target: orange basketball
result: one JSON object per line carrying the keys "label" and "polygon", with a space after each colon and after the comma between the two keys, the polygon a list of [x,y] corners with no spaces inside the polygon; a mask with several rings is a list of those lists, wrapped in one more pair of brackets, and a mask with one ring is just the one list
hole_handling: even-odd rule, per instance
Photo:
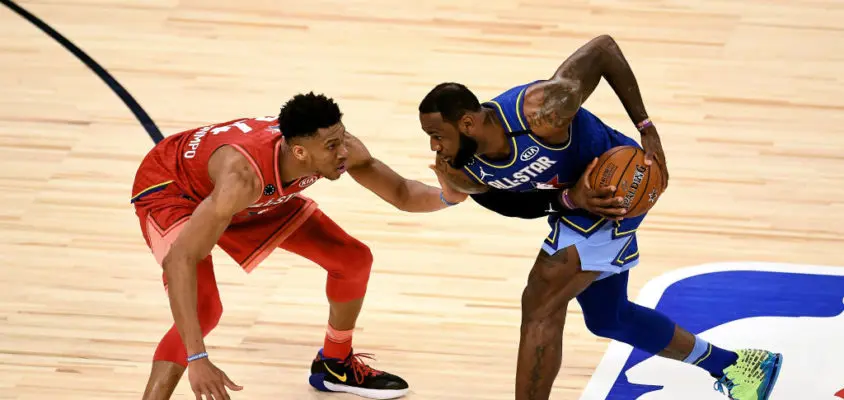
{"label": "orange basketball", "polygon": [[622,206],[628,211],[624,218],[637,217],[647,212],[654,206],[662,192],[664,184],[664,178],[658,165],[658,161],[654,160],[651,166],[645,165],[645,151],[633,146],[619,146],[610,149],[599,157],[597,163],[590,176],[589,181],[592,188],[597,188],[607,186],[616,186],[615,196],[624,198]]}

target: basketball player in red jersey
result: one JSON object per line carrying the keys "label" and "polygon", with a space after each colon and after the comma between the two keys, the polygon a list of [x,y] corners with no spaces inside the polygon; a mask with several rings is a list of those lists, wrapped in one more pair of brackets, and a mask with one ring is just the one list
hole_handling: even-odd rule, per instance
{"label": "basketball player in red jersey", "polygon": [[218,324],[223,309],[216,284],[210,252],[216,244],[249,272],[278,247],[310,259],[328,271],[326,290],[330,309],[324,344],[312,364],[309,383],[319,390],[347,392],[370,398],[387,399],[403,396],[409,388],[403,378],[368,367],[352,349],[352,334],[366,290],[373,258],[368,247],[345,232],[299,192],[323,177],[334,181],[347,171],[357,182],[400,210],[411,212],[432,212],[463,201],[467,196],[445,186],[444,190],[406,179],[369,154],[362,142],[347,132],[341,120],[342,114],[333,99],[311,93],[296,95],[283,106],[278,117],[240,119],[187,131],[168,137],[153,148],[142,161],[135,178],[132,198],[145,240],[163,270],[163,277],[175,322],[157,346],[144,399],[169,399],[186,368],[196,399],[230,399],[227,389],[238,391],[242,389],[213,364],[202,339]]}

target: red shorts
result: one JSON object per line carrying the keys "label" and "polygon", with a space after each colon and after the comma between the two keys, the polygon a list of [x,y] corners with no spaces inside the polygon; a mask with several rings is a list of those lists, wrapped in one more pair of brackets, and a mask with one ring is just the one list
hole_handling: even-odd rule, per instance
{"label": "red shorts", "polygon": [[[216,243],[247,272],[251,271],[318,210],[316,203],[310,199],[297,195],[268,212],[258,215],[247,221],[230,225]],[[175,185],[171,185],[163,190],[147,195],[134,203],[143,236],[157,261],[161,264],[170,247],[197,206],[197,202],[184,196]]]}

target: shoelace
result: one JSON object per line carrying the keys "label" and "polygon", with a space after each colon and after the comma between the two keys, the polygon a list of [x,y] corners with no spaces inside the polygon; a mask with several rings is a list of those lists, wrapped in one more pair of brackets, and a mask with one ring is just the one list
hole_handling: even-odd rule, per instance
{"label": "shoelace", "polygon": [[[723,394],[727,394],[729,397],[729,391],[736,385],[732,381],[728,379],[726,375],[723,375],[719,380],[714,383],[713,389]],[[726,387],[727,392],[723,391]]]}
{"label": "shoelace", "polygon": [[372,360],[375,360],[374,355],[369,353],[358,353],[356,354],[352,354],[347,360],[345,364],[350,366],[353,370],[357,384],[362,384],[366,376],[373,376],[377,375],[381,372],[368,366],[363,360],[364,358]]}

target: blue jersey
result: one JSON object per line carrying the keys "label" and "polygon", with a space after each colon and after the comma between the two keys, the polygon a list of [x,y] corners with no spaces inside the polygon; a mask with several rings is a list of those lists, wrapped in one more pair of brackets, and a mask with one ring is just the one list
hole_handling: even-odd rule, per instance
{"label": "blue jersey", "polygon": [[[466,174],[479,182],[498,189],[519,192],[573,186],[582,175],[590,162],[615,146],[629,145],[642,148],[636,141],[609,127],[586,109],[580,107],[569,126],[569,137],[566,143],[558,144],[546,143],[529,129],[523,110],[523,100],[529,83],[511,88],[482,105],[494,110],[506,131],[510,141],[510,155],[504,159],[492,160],[477,154],[463,169]],[[565,215],[550,215],[549,222],[555,227],[559,221],[581,235],[588,237],[607,222],[602,218],[578,209]],[[634,232],[644,216],[627,219],[615,224],[614,237],[626,236]],[[549,244],[557,241],[556,228],[546,240]],[[632,247],[626,250],[635,252],[635,242]]]}
{"label": "blue jersey", "polygon": [[556,188],[574,185],[583,173],[590,162],[613,147],[624,145],[639,146],[636,141],[607,126],[599,119],[583,107],[578,110],[569,127],[569,137],[567,142],[555,145],[546,143],[529,129],[523,110],[523,101],[526,89],[530,84],[513,87],[482,105],[494,109],[509,136],[511,151],[506,159],[492,161],[478,154],[463,170],[474,179],[489,186],[502,190],[521,191]]}

